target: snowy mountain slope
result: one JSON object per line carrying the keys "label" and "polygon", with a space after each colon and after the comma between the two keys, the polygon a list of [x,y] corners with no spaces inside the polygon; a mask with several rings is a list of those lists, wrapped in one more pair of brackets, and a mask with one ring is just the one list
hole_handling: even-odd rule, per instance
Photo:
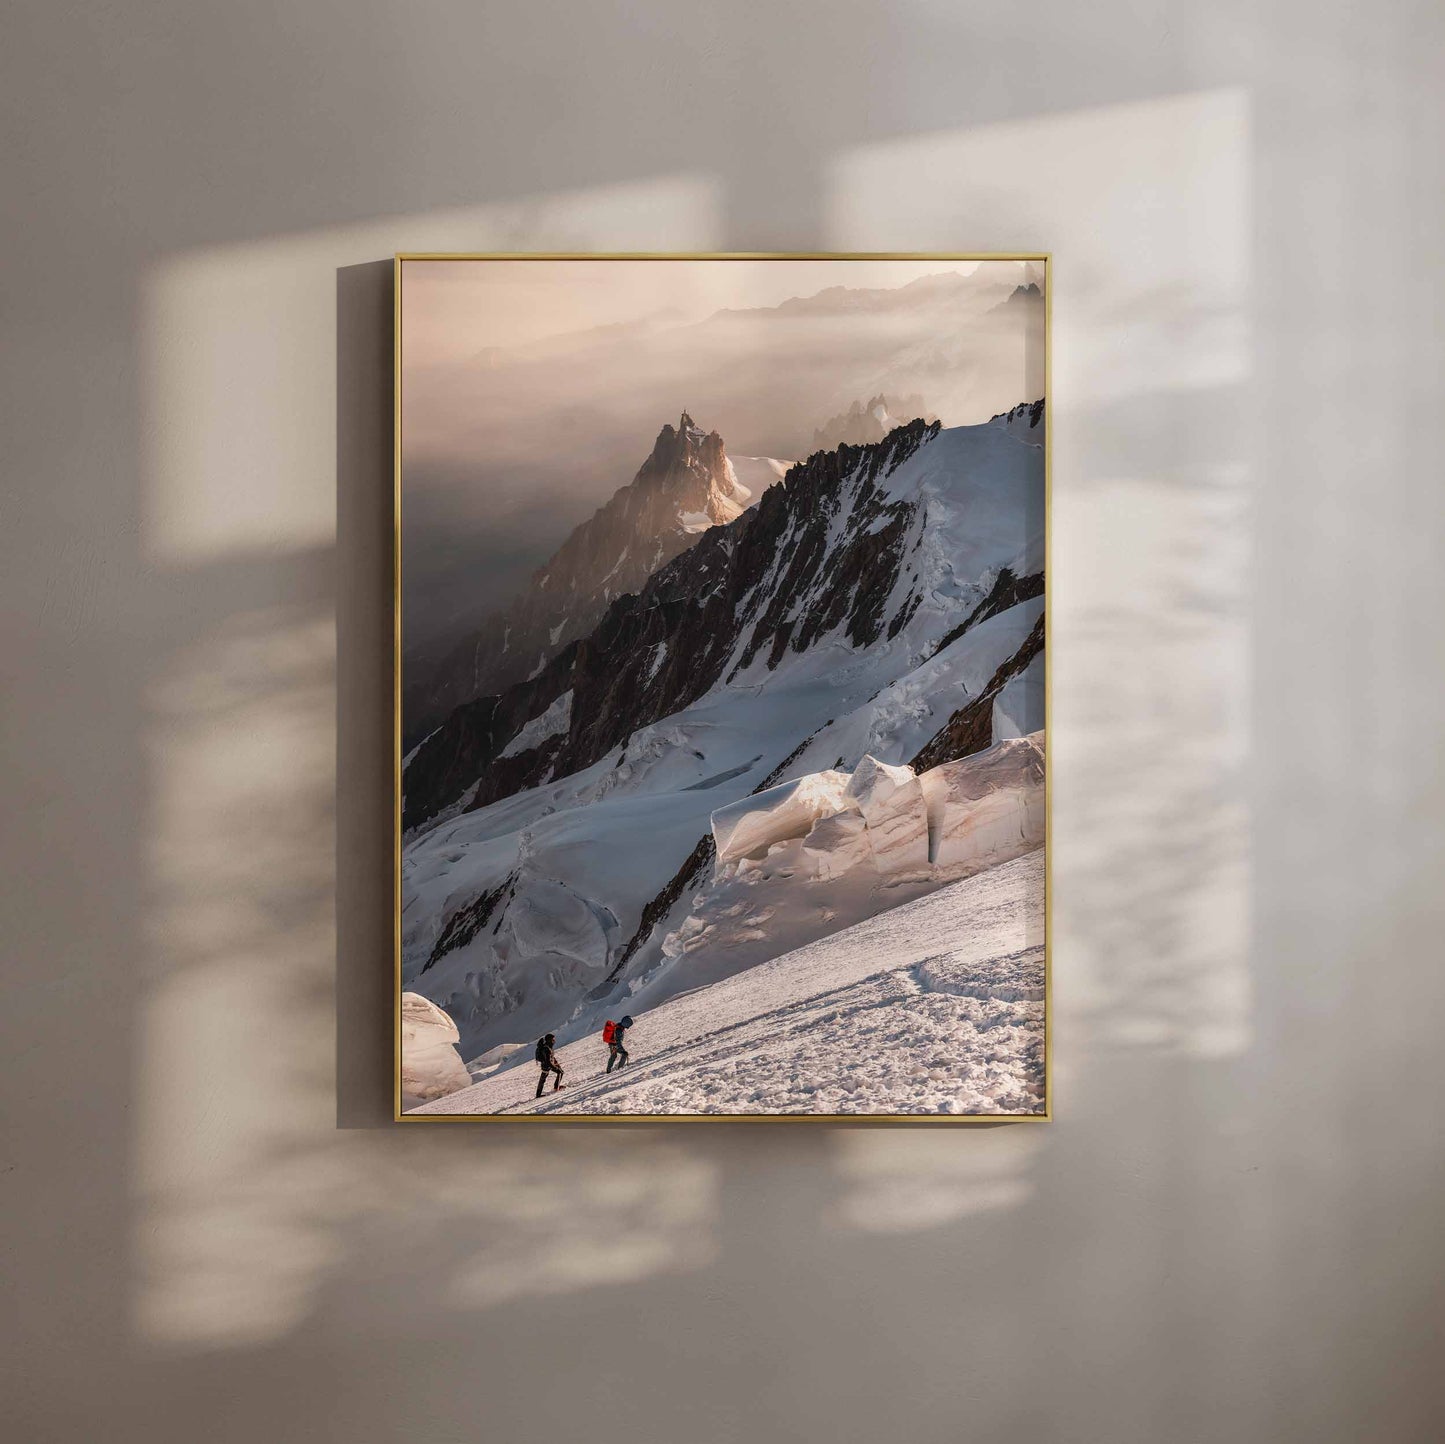
{"label": "snowy mountain slope", "polygon": [[637,1015],[680,993],[708,986],[775,956],[1042,846],[1044,835],[1042,732],[951,762],[917,776],[909,769],[865,757],[850,776],[826,771],[766,791],[712,814],[715,862],[662,926],[652,946],[639,950],[623,984],[612,996],[581,1008],[568,1027],[590,1029],[598,1012],[621,1009]]}
{"label": "snowy mountain slope", "polygon": [[676,427],[665,425],[632,482],[621,488],[588,519],[575,528],[507,611],[489,618],[474,635],[456,647],[431,675],[408,681],[405,708],[408,743],[420,739],[458,705],[532,677],[567,643],[589,633],[614,597],[639,590],[649,576],[687,548],[703,531],[734,520],[785,474],[790,463],[767,457],[729,457],[717,431],[705,433],[685,411]]}
{"label": "snowy mountain slope", "polygon": [[605,1049],[592,1034],[558,1050],[569,1087],[533,1101],[536,1071],[524,1061],[415,1111],[434,1114],[547,1113],[1038,1113],[1044,1105],[1043,853],[1040,849],[755,967],[745,974],[673,999],[638,1018],[627,1040],[633,1061],[622,1071],[605,1076]]}
{"label": "snowy mountain slope", "polygon": [[[850,705],[855,706],[929,656],[994,589],[1004,571],[1026,578],[1041,572],[1043,547],[1042,402],[978,426],[944,431],[914,421],[880,444],[817,454],[798,465],[745,516],[711,530],[634,595],[615,600],[591,635],[567,647],[535,677],[502,694],[460,707],[417,747],[404,775],[405,827],[415,829],[449,808],[470,787],[473,808],[589,766],[637,730],[685,708],[719,684],[770,692],[799,680],[831,648],[823,673],[833,687],[866,677],[872,683]],[[575,693],[568,735],[495,764],[516,733],[569,689]]]}
{"label": "snowy mountain slope", "polygon": [[[411,841],[403,856],[403,975],[406,983],[441,1004],[457,1019],[469,1049],[517,1039],[568,1014],[584,994],[605,983],[652,899],[709,830],[713,810],[750,794],[792,747],[794,739],[815,729],[831,709],[835,694],[811,676],[775,696],[765,713],[753,708],[754,697],[724,690],[658,725],[642,729],[600,762],[577,774],[454,818]],[[528,946],[536,932],[517,940],[508,920],[515,910],[561,909],[568,894],[586,898],[597,910],[599,951],[586,955]]]}
{"label": "snowy mountain slope", "polygon": [[[850,774],[867,753],[886,764],[909,763],[1014,664],[1041,623],[1038,570],[1042,559],[1042,406],[1023,407],[984,426],[942,432],[918,424],[876,448],[848,448],[803,462],[746,517],[713,529],[633,596],[615,602],[592,635],[570,646],[533,682],[460,710],[420,747],[405,773],[409,829],[403,862],[403,971],[406,985],[438,1003],[459,1023],[465,1055],[576,1026],[658,970],[666,937],[679,928],[714,869],[701,850],[714,813],[773,781],[837,767]],[[935,876],[914,892],[898,884],[854,891],[875,911],[941,884]],[[859,916],[819,900],[799,941]]]}
{"label": "snowy mountain slope", "polygon": [[[790,770],[807,772],[868,754],[909,762],[960,707],[982,692],[998,668],[1015,657],[1044,612],[1041,595],[987,618],[859,706],[829,721],[796,757]],[[1027,731],[1034,731],[1043,726],[1041,712]]]}

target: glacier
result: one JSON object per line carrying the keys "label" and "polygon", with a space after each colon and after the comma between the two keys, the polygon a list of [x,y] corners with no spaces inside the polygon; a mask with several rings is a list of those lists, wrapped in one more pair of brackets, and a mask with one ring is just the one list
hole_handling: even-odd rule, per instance
{"label": "glacier", "polygon": [[[754,967],[781,951],[793,948],[1041,847],[1044,841],[1044,740],[1041,732],[916,775],[908,766],[890,766],[865,756],[851,778],[830,772],[747,798],[713,817],[717,864],[686,913],[662,939],[659,962],[632,983],[625,1004],[634,1012]],[[740,834],[755,842],[750,852],[727,846],[723,840]],[[789,802],[794,787],[813,799],[810,809]]]}

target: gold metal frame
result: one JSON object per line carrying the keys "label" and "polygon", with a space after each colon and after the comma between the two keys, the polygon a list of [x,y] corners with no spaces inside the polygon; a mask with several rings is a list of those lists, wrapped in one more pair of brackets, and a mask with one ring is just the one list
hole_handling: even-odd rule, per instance
{"label": "gold metal frame", "polygon": [[[1052,253],[1043,252],[991,253],[917,252],[607,252],[437,252],[399,252],[394,255],[393,436],[394,493],[393,572],[393,809],[394,813],[393,900],[393,1081],[394,1121],[401,1123],[493,1123],[521,1125],[675,1123],[827,1123],[866,1126],[972,1126],[1053,1121],[1052,858],[1052,812],[1053,780],[1051,646],[1053,392],[1052,387]],[[410,1114],[402,1112],[401,951],[401,771],[402,359],[402,270],[407,261],[479,261],[594,260],[709,261],[872,260],[925,261],[1029,261],[1044,266],[1045,490],[1045,918],[1044,1109],[1040,1113],[960,1115],[755,1113],[705,1114]]]}

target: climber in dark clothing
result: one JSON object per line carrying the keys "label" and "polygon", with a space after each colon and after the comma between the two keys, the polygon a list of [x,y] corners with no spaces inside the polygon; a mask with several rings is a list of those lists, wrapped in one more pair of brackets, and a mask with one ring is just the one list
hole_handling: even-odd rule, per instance
{"label": "climber in dark clothing", "polygon": [[537,1086],[535,1097],[541,1098],[549,1074],[555,1074],[554,1092],[562,1087],[563,1070],[557,1059],[554,1047],[555,1035],[550,1033],[538,1040],[534,1056],[542,1069]]}
{"label": "climber in dark clothing", "polygon": [[626,1065],[630,1056],[623,1043],[625,1031],[633,1025],[633,1018],[626,1016],[615,1024],[609,1044],[610,1052],[606,1072],[610,1074],[615,1066],[619,1068]]}

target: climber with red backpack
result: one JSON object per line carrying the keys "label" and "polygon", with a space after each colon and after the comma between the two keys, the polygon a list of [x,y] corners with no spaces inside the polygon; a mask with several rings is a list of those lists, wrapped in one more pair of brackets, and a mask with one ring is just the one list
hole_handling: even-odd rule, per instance
{"label": "climber with red backpack", "polygon": [[631,1016],[625,1016],[619,1021],[606,1020],[601,1039],[609,1046],[609,1055],[606,1071],[609,1075],[615,1066],[620,1067],[625,1066],[630,1056],[623,1044],[624,1033],[634,1024]]}

